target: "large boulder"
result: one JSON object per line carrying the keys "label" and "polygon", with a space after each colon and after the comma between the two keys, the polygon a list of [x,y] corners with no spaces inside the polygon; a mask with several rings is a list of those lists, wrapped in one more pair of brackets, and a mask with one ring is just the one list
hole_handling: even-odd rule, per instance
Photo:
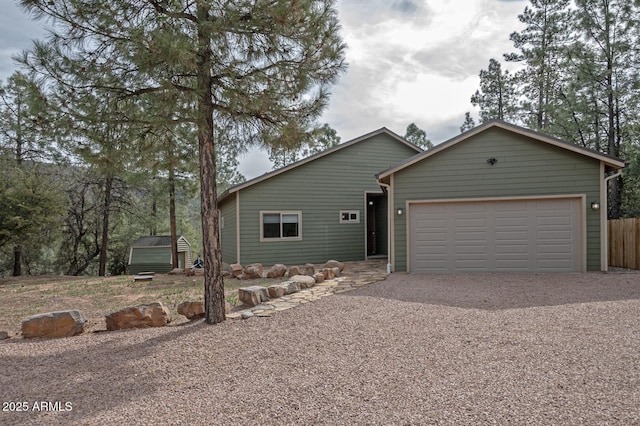
{"label": "large boulder", "polygon": [[266,276],[268,278],[278,278],[282,277],[286,274],[287,270],[286,266],[283,264],[275,264],[267,271]]}
{"label": "large boulder", "polygon": [[238,299],[243,303],[249,306],[255,306],[261,303],[269,300],[268,290],[266,287],[258,286],[251,286],[238,289]]}
{"label": "large boulder", "polygon": [[169,309],[160,302],[153,302],[153,303],[134,306],[123,309],[109,314],[105,316],[106,326],[109,331],[122,329],[137,328],[158,327],[163,326],[171,322],[171,315]]}
{"label": "large boulder", "polygon": [[290,266],[288,270],[287,276],[290,277],[301,274],[300,269],[298,266]]}
{"label": "large boulder", "polygon": [[70,337],[80,334],[85,331],[85,326],[87,321],[84,315],[78,310],[68,310],[66,311],[59,311],[40,314],[29,317],[22,322],[21,330],[23,338],[31,338],[40,337],[49,338]]}
{"label": "large boulder", "polygon": [[279,298],[285,295],[285,289],[283,285],[279,284],[275,284],[268,287],[268,294],[271,299]]}
{"label": "large boulder", "polygon": [[343,262],[341,262],[334,260],[329,260],[324,264],[323,268],[331,268],[338,267],[340,270],[340,272],[343,271],[345,266]]}
{"label": "large boulder", "polygon": [[312,276],[315,274],[315,268],[313,264],[308,263],[304,265],[302,273],[303,275]]}
{"label": "large boulder", "polygon": [[231,264],[229,267],[229,271],[230,275],[232,278],[236,278],[242,274],[243,270],[242,264],[236,263],[235,264]]}
{"label": "large boulder", "polygon": [[204,318],[205,314],[205,311],[203,302],[198,302],[186,301],[179,304],[177,309],[179,314],[186,316],[190,320]]}
{"label": "large boulder", "polygon": [[314,278],[306,275],[295,275],[297,276],[290,277],[289,280],[299,284],[299,285],[301,289],[308,288],[315,286],[316,282]]}
{"label": "large boulder", "polygon": [[335,272],[333,268],[323,268],[321,271],[321,272],[326,280],[329,280],[335,278]]}
{"label": "large boulder", "polygon": [[254,263],[256,264],[247,265],[249,266],[245,267],[241,276],[241,279],[258,279],[262,277],[263,271],[263,266],[258,263]]}
{"label": "large boulder", "polygon": [[294,281],[285,281],[279,285],[283,287],[285,294],[286,295],[287,295],[301,291],[300,290],[300,284]]}

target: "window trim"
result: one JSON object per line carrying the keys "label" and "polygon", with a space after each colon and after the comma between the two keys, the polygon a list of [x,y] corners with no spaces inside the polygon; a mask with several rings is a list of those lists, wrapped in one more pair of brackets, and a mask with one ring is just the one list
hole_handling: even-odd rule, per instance
{"label": "window trim", "polygon": [[[339,213],[339,223],[342,224],[353,224],[360,223],[360,210],[340,210]],[[343,214],[347,214],[349,215],[349,219],[348,220],[344,220],[343,218]],[[356,219],[352,220],[350,218],[352,214],[356,214]]]}
{"label": "window trim", "polygon": [[[302,210],[260,210],[260,242],[288,241],[302,241]],[[264,214],[280,214],[280,237],[264,237]],[[298,215],[298,236],[292,237],[286,237],[282,236],[282,215]]]}

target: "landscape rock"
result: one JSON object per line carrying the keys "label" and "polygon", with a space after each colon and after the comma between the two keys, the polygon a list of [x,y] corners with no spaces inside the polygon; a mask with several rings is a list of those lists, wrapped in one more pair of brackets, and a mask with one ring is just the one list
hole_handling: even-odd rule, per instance
{"label": "landscape rock", "polygon": [[335,278],[335,271],[331,268],[323,268],[321,271],[321,273],[325,276],[323,277],[327,280]]}
{"label": "landscape rock", "polygon": [[268,287],[268,292],[270,299],[279,298],[285,295],[285,289],[283,285],[279,284],[275,284]]}
{"label": "landscape rock", "polygon": [[317,283],[321,283],[323,282],[325,278],[323,273],[318,272],[313,275],[313,277],[316,282]]}
{"label": "landscape rock", "polygon": [[263,267],[261,264],[257,263],[256,264],[252,264],[244,268],[241,278],[244,279],[257,279],[262,277],[263,271]]}
{"label": "landscape rock", "polygon": [[178,305],[177,309],[179,314],[183,315],[190,320],[195,319],[204,318],[205,314],[205,311],[203,302],[197,302],[185,301]]}
{"label": "landscape rock", "polygon": [[241,317],[243,319],[247,319],[255,316],[256,315],[252,312],[248,311],[244,312],[242,312]]}
{"label": "landscape rock", "polygon": [[229,267],[229,269],[230,277],[235,278],[239,277],[242,273],[243,272],[243,268],[241,264],[238,263],[232,264]]}
{"label": "landscape rock", "polygon": [[0,331],[0,340],[4,340],[9,338],[10,337],[8,332],[4,331]]}
{"label": "landscape rock", "polygon": [[312,276],[315,274],[315,268],[313,264],[308,263],[304,265],[303,270],[303,275]]}
{"label": "landscape rock", "polygon": [[297,282],[293,281],[285,281],[280,284],[284,289],[286,295],[292,294],[300,291],[300,286]]}
{"label": "landscape rock", "polygon": [[70,337],[80,334],[85,331],[85,326],[87,321],[84,315],[78,310],[68,310],[66,311],[60,311],[52,312],[30,316],[22,322],[21,330],[23,338],[31,338],[40,337],[49,338]]}
{"label": "landscape rock", "polygon": [[308,288],[315,286],[316,282],[314,278],[306,275],[295,275],[297,276],[290,277],[290,281],[292,281],[298,283],[301,289]]}
{"label": "landscape rock", "polygon": [[341,273],[344,269],[344,265],[345,266],[343,262],[341,262],[334,260],[329,260],[324,264],[323,268],[331,268],[338,267],[340,270]]}
{"label": "landscape rock", "polygon": [[300,268],[297,266],[290,266],[288,270],[287,276],[290,277],[297,275],[300,275]]}
{"label": "landscape rock", "polygon": [[282,277],[286,274],[287,270],[286,266],[283,264],[274,264],[267,272],[266,277],[269,278],[278,278]]}
{"label": "landscape rock", "polygon": [[153,302],[153,303],[134,306],[123,309],[109,314],[105,316],[106,325],[108,331],[123,329],[136,328],[158,327],[163,326],[171,322],[171,315],[169,309],[160,302]]}
{"label": "landscape rock", "polygon": [[266,287],[258,286],[251,286],[238,289],[238,297],[241,302],[249,306],[255,306],[261,303],[269,300],[268,291]]}
{"label": "landscape rock", "polygon": [[170,275],[184,275],[185,273],[184,269],[180,268],[175,268],[173,269],[166,274]]}
{"label": "landscape rock", "polygon": [[339,277],[341,276],[341,272],[342,270],[338,267],[332,267],[334,268],[330,268],[333,272],[334,273],[334,277]]}

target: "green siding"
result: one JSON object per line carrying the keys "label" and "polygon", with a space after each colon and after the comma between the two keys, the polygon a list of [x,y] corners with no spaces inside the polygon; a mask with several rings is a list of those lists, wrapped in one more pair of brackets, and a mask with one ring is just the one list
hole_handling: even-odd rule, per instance
{"label": "green siding", "polygon": [[[491,128],[397,172],[394,176],[394,210],[401,208],[405,209],[407,200],[504,197],[575,194],[586,194],[587,205],[600,198],[600,161],[498,128]],[[587,207],[587,270],[600,270],[600,214]],[[407,267],[406,236],[406,214],[400,217],[394,214],[395,230],[395,271],[405,271]],[[487,159],[493,157],[499,161],[493,166],[487,163]]]}
{"label": "green siding", "polygon": [[146,271],[150,271],[158,273],[163,273],[168,272],[173,268],[170,261],[171,257],[171,251],[170,247],[133,247],[129,267],[129,274],[135,274]]}
{"label": "green siding", "polygon": [[[240,251],[239,260],[244,264],[258,262],[265,264],[286,263],[324,262],[330,258],[344,261],[361,260],[365,258],[365,191],[381,191],[375,180],[375,174],[415,154],[413,149],[382,133],[344,148],[243,189],[240,194]],[[260,211],[279,210],[302,211],[302,241],[260,241]],[[360,224],[339,224],[339,210],[360,210]]]}
{"label": "green siding", "polygon": [[238,259],[236,251],[237,247],[237,238],[236,229],[237,225],[236,214],[236,198],[237,194],[234,194],[222,202],[219,206],[221,215],[221,219],[224,223],[220,230],[221,239],[222,257],[223,262],[230,264],[236,263]]}

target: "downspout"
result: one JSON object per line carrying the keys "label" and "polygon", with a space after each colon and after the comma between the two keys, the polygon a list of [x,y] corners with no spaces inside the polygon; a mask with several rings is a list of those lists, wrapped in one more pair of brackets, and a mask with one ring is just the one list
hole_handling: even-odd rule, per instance
{"label": "downspout", "polygon": [[603,205],[604,227],[605,230],[604,235],[604,246],[607,251],[607,255],[605,258],[604,272],[608,271],[609,262],[608,253],[609,249],[608,234],[608,182],[612,179],[618,177],[622,175],[622,169],[618,169],[617,172],[611,175],[604,178],[604,198],[602,203]]}
{"label": "downspout", "polygon": [[393,231],[392,233],[393,225],[393,206],[391,200],[389,200],[390,189],[390,185],[386,184],[382,182],[377,178],[376,179],[377,184],[382,188],[384,193],[387,194],[387,213],[388,217],[387,246],[388,244],[387,251],[388,258],[387,269],[387,274],[391,274],[391,266],[392,266],[390,261],[391,257],[392,243],[392,239]]}

